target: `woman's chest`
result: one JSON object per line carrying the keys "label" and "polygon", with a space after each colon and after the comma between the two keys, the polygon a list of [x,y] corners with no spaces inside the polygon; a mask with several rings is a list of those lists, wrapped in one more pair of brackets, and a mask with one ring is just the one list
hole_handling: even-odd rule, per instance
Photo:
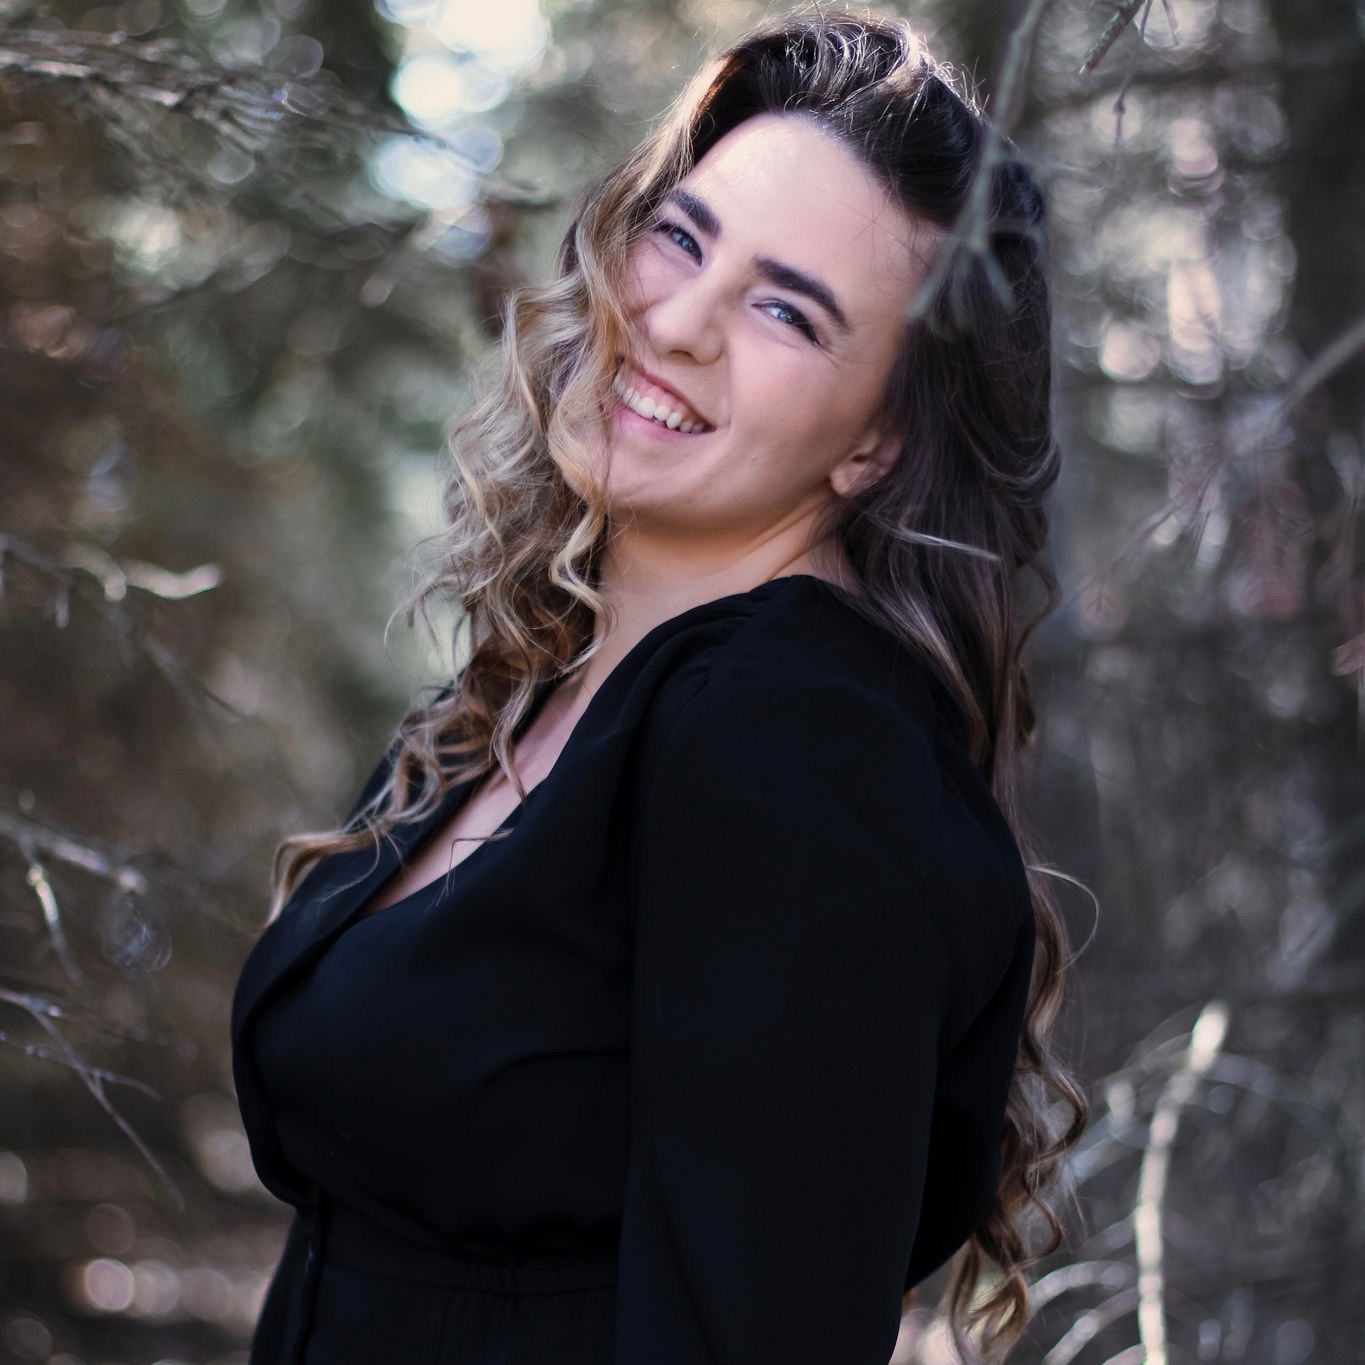
{"label": "woman's chest", "polygon": [[[501,838],[513,817],[520,814],[521,797],[501,768],[495,768],[478,783],[472,794],[423,839],[397,873],[375,889],[358,915],[363,919],[441,881],[448,881],[458,866],[487,842]],[[514,745],[514,763],[521,782],[528,793],[540,785],[553,770],[581,714],[582,706],[552,695],[534,722]]]}
{"label": "woman's chest", "polygon": [[[468,877],[420,891],[400,905],[344,928],[315,961],[280,985],[258,1014],[249,1040],[279,1137],[291,1164],[314,1179],[336,1179],[338,1170],[366,1171],[370,1192],[389,1202],[428,1200],[436,1189],[442,1208],[468,1210],[486,1200],[498,1208],[524,1198],[529,1184],[541,1199],[563,1183],[565,1165],[589,1166],[617,1152],[623,1137],[632,969],[631,943],[619,929],[621,880],[615,856],[588,860],[572,830],[548,821],[542,828],[520,827],[511,841],[470,865]],[[491,1188],[503,1170],[510,1184]]]}

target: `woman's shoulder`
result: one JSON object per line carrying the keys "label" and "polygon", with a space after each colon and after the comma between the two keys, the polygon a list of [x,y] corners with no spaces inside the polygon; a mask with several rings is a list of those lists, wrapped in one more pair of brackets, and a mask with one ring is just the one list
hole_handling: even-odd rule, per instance
{"label": "woman's shoulder", "polygon": [[[948,802],[956,802],[973,766],[955,737],[955,709],[937,687],[930,669],[844,590],[823,579],[802,575],[767,583],[697,638],[653,681],[648,702],[638,716],[633,744],[647,784],[661,782],[693,788],[698,799],[737,800],[750,810],[781,813],[792,807],[811,809],[832,793],[865,823],[905,822],[919,839],[934,841],[942,831]],[[973,796],[989,800],[981,778]]]}
{"label": "woman's shoulder", "polygon": [[[1007,970],[1018,937],[1031,923],[1031,903],[1020,851],[986,781],[955,737],[952,713],[943,711],[932,673],[908,648],[823,581],[795,583],[773,594],[707,647],[702,667],[690,670],[685,687],[663,678],[646,726],[643,828],[669,861],[716,856],[723,829],[743,829],[743,858],[757,865],[785,859],[813,864],[838,854],[844,911],[870,942],[880,942],[878,924],[893,903],[919,904],[950,953],[962,1002],[984,1001]],[[696,849],[687,811],[703,812],[707,835]],[[811,893],[825,895],[829,882],[810,872]],[[914,932],[913,916],[887,932]],[[869,888],[896,888],[890,902]]]}
{"label": "woman's shoulder", "polygon": [[778,744],[801,738],[848,747],[861,735],[876,737],[890,723],[931,735],[942,728],[960,738],[962,728],[957,708],[928,665],[890,631],[867,601],[825,579],[803,573],[761,585],[761,592],[740,595],[744,609],[731,614],[724,630],[711,632],[687,664],[660,681],[655,709],[667,721],[677,721],[685,707],[694,724],[740,727],[748,740],[767,736]]}

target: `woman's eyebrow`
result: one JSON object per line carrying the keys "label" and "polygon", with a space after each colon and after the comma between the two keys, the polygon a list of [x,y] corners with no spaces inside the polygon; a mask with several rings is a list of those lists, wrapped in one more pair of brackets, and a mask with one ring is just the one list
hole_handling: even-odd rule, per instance
{"label": "woman's eyebrow", "polygon": [[[832,291],[822,280],[794,267],[767,256],[755,256],[751,265],[760,277],[779,287],[805,296],[820,304],[845,333],[853,330]],[[693,219],[701,230],[714,239],[721,237],[720,221],[706,202],[686,189],[675,187],[667,192],[663,201],[675,203]]]}
{"label": "woman's eyebrow", "polygon": [[714,238],[720,238],[721,228],[719,220],[707,204],[688,190],[678,187],[668,190],[663,202],[674,202],[692,217],[702,231]]}
{"label": "woman's eyebrow", "polygon": [[851,327],[831,290],[819,279],[786,264],[765,256],[756,256],[753,260],[753,266],[761,277],[783,289],[809,297],[821,305],[844,332],[852,331]]}

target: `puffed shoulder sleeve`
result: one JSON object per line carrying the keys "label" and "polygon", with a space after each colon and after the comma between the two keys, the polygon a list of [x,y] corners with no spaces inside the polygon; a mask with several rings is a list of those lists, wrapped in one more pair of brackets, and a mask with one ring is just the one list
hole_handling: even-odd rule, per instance
{"label": "puffed shoulder sleeve", "polygon": [[789,680],[717,665],[669,720],[642,780],[634,859],[635,950],[630,1043],[631,1123],[616,1312],[616,1365],[886,1365],[897,1340],[906,1275],[923,1200],[937,1068],[946,1033],[959,1032],[963,979],[941,917],[958,912],[953,828],[929,729],[891,698],[852,679]]}

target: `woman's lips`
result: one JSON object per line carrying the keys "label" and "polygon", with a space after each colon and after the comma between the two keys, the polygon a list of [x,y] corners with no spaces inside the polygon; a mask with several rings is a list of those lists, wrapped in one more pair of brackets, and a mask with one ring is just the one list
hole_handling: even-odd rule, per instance
{"label": "woman's lips", "polygon": [[679,429],[672,429],[653,418],[644,417],[621,401],[616,409],[614,419],[617,424],[638,432],[651,439],[666,442],[684,442],[694,440],[710,433],[714,428],[707,428],[701,431],[685,432]]}
{"label": "woman's lips", "polygon": [[613,382],[616,394],[625,409],[653,426],[682,435],[694,435],[705,434],[715,428],[684,400],[672,392],[645,378],[629,366],[624,366]]}

